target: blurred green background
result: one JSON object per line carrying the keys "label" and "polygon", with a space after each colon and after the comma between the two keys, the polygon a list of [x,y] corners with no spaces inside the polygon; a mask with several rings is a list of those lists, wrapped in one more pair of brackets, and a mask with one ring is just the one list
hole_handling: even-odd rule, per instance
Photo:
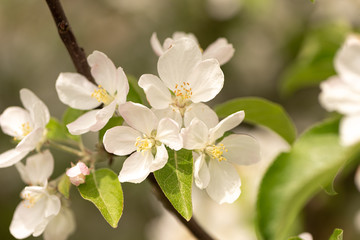
{"label": "blurred green background", "polygon": [[[219,37],[226,37],[236,50],[233,59],[222,67],[225,75],[225,84],[223,89],[210,105],[243,96],[254,96],[263,97],[283,105],[293,119],[300,133],[305,129],[328,115],[318,104],[319,82],[334,74],[332,59],[347,34],[360,28],[360,0],[317,0],[315,4],[308,0],[171,0],[99,0],[62,0],[63,6],[79,44],[89,54],[96,49],[106,53],[116,66],[122,66],[125,72],[138,78],[145,73],[156,73],[157,57],[152,51],[149,41],[152,33],[156,31],[161,42],[175,31],[191,32],[196,35],[203,50]],[[58,100],[55,88],[55,81],[59,72],[75,72],[70,58],[58,35],[45,1],[1,0],[0,5],[0,112],[9,106],[20,106],[19,93],[20,88],[29,88],[46,103],[53,117],[60,118],[66,107]],[[146,239],[146,227],[150,220],[159,215],[159,211],[153,209],[153,199],[150,185],[145,182],[138,185],[123,183],[125,203],[124,212],[117,229],[113,229],[104,221],[96,208],[81,198],[74,188],[71,193],[72,205],[76,217],[77,230],[69,239]],[[353,185],[353,169],[348,175],[339,177],[336,185],[339,195],[331,197],[321,193],[311,201],[303,212],[304,230],[312,233],[315,239],[326,239],[336,226],[345,229],[345,239],[360,239],[359,235],[354,226],[354,216],[360,205],[360,194]],[[8,230],[14,210],[20,200],[19,194],[24,186],[15,167],[0,169],[0,239],[13,239]],[[58,177],[76,158],[54,151],[56,167],[53,177]],[[13,147],[9,137],[0,133],[0,150],[4,151]],[[85,140],[89,148],[95,144],[93,134],[88,134]],[[113,168],[116,173],[121,169],[121,163],[116,163]]]}

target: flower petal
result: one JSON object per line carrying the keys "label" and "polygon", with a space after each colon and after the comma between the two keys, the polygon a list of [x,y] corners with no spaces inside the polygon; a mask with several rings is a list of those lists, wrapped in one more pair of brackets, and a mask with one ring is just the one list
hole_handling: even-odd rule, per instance
{"label": "flower petal", "polygon": [[0,155],[0,168],[3,168],[11,166],[15,164],[25,157],[29,152],[30,151],[20,151],[15,148],[7,151],[1,154]]}
{"label": "flower petal", "polygon": [[234,128],[240,124],[243,120],[245,116],[245,115],[244,111],[239,111],[237,112],[232,114],[227,117],[219,122],[214,128],[210,129],[210,142],[214,142],[219,138],[223,136],[225,132]]}
{"label": "flower petal", "polygon": [[158,39],[157,34],[154,32],[152,35],[150,40],[151,46],[153,50],[157,56],[161,56],[164,52],[159,40]]}
{"label": "flower petal", "polygon": [[214,98],[220,91],[223,87],[224,81],[224,75],[220,67],[219,62],[215,59],[207,59],[197,64],[189,76],[187,81],[192,89],[192,93],[191,100],[196,103],[199,102],[206,102]]}
{"label": "flower petal", "polygon": [[152,172],[153,172],[162,168],[165,166],[168,160],[168,153],[164,145],[165,144],[161,144],[161,145],[156,147],[157,150],[156,155],[151,165],[150,170]]}
{"label": "flower petal", "polygon": [[60,101],[69,106],[76,109],[87,110],[92,109],[100,105],[102,103],[97,101],[97,99],[91,96],[94,91],[97,90],[97,87],[86,79],[85,77],[77,73],[61,73],[56,81],[56,90],[59,97]]}
{"label": "flower petal", "polygon": [[43,235],[44,240],[66,240],[70,234],[71,235],[75,230],[76,225],[75,221],[75,218],[73,213],[70,209],[66,207],[62,207],[58,215],[57,215],[48,223]]}
{"label": "flower petal", "polygon": [[203,53],[203,59],[205,59],[214,58],[218,60],[221,66],[227,62],[233,57],[235,50],[233,47],[233,45],[228,43],[227,39],[223,38],[219,38],[214,42],[206,48],[206,49]]}
{"label": "flower petal", "polygon": [[202,59],[202,55],[198,46],[194,41],[188,38],[181,38],[173,43],[172,47],[168,50],[159,58],[158,63],[158,72],[161,79],[170,90],[174,92],[176,84],[180,84],[188,81],[188,78],[193,69]]}
{"label": "flower petal", "polygon": [[99,110],[92,110],[82,115],[73,122],[72,122],[66,125],[70,133],[74,135],[80,135],[90,131],[92,127],[96,125],[97,122],[96,115],[97,114]]}
{"label": "flower petal", "polygon": [[181,126],[183,125],[183,121],[180,113],[178,109],[177,108],[167,107],[169,108],[161,109],[155,109],[153,108],[151,109],[158,119],[167,118],[167,117],[172,119],[176,121],[180,127]]}
{"label": "flower petal", "polygon": [[139,183],[146,179],[150,172],[150,168],[154,159],[153,155],[152,155],[151,151],[146,151],[142,152],[136,152],[126,159],[122,168],[119,175],[119,181],[122,182],[126,182]]}
{"label": "flower petal", "polygon": [[203,189],[207,187],[209,183],[210,179],[210,174],[209,169],[206,162],[205,161],[205,155],[202,153],[199,154],[193,153],[194,159],[194,177],[195,183],[198,188]]}
{"label": "flower petal", "polygon": [[349,146],[354,144],[360,141],[360,127],[359,123],[360,119],[360,113],[356,115],[346,116],[342,118],[341,122],[340,123],[340,130],[339,128],[340,136],[340,140],[341,144],[345,146]]}
{"label": "flower petal", "polygon": [[38,128],[36,129],[35,129],[23,138],[16,147],[17,150],[22,151],[29,151],[27,152],[34,150],[40,142],[42,140],[45,129],[43,128]]}
{"label": "flower petal", "polygon": [[90,130],[95,132],[98,131],[104,127],[112,116],[114,115],[116,108],[117,104],[116,101],[113,101],[108,105],[99,110],[96,114],[96,118],[97,122]]}
{"label": "flower petal", "polygon": [[360,92],[358,92],[339,78],[339,77],[335,76],[328,79],[320,84],[320,87],[322,91],[319,96],[319,100],[321,104],[326,110],[331,111],[337,111],[343,114],[349,114],[360,113]]}
{"label": "flower petal", "polygon": [[260,147],[258,141],[254,138],[250,136],[242,134],[232,134],[232,135],[225,137],[221,142],[225,147],[228,151],[223,153],[223,155],[227,160],[236,164],[243,165],[247,165],[255,163],[260,161]]}
{"label": "flower petal", "polygon": [[351,88],[360,91],[360,67],[359,69],[360,61],[360,38],[354,35],[350,35],[346,40],[346,41],[342,47],[338,52],[335,58],[335,68],[341,79],[351,86]]}
{"label": "flower petal", "polygon": [[37,123],[39,118],[41,119],[41,127],[45,127],[45,125],[49,122],[50,118],[50,114],[48,109],[46,105],[31,91],[27,89],[21,89],[20,92],[20,98],[23,105],[29,112],[35,121],[35,125]]}
{"label": "flower petal", "polygon": [[172,101],[171,94],[169,90],[164,84],[157,76],[150,74],[145,74],[140,77],[140,78],[138,83],[141,88],[143,88],[147,98],[151,106],[157,109],[163,109],[169,107],[169,105]]}
{"label": "flower petal", "polygon": [[172,38],[174,41],[178,40],[182,38],[189,38],[194,41],[197,45],[199,45],[198,41],[195,35],[191,33],[179,32],[174,32],[172,36]]}
{"label": "flower petal", "polygon": [[205,123],[196,118],[194,119],[193,119],[188,127],[181,130],[181,134],[183,139],[183,148],[191,150],[201,149],[205,148],[208,142],[208,128],[205,124]]}
{"label": "flower petal", "polygon": [[44,185],[44,184],[49,178],[52,175],[54,167],[54,160],[52,155],[49,150],[45,150],[44,152],[33,155],[27,158],[26,163],[26,170],[29,180],[30,180],[29,185]]}
{"label": "flower petal", "polygon": [[7,107],[0,117],[0,124],[3,132],[8,135],[19,138],[20,140],[23,136],[23,124],[29,124],[29,128],[33,128],[33,125],[32,120],[29,114],[29,112],[22,108],[18,107]]}
{"label": "flower petal", "polygon": [[103,139],[104,146],[106,150],[107,151],[116,155],[127,155],[137,150],[135,145],[137,137],[141,137],[141,133],[134,129],[130,127],[126,126],[116,126],[106,131],[106,132]]}
{"label": "flower petal", "polygon": [[121,67],[118,67],[116,71],[116,82],[115,80],[116,88],[116,103],[119,104],[125,103],[129,90],[129,84],[126,75]]}
{"label": "flower petal", "polygon": [[48,218],[48,217],[57,215],[59,212],[61,207],[61,203],[59,197],[55,195],[49,195],[47,198],[47,200],[45,212],[45,217]]}
{"label": "flower petal", "polygon": [[209,129],[214,127],[218,124],[219,120],[217,115],[211,108],[206,105],[202,103],[193,103],[187,107],[184,116],[184,123],[185,127],[189,126],[190,122],[195,118],[197,118],[205,123]]}
{"label": "flower petal", "polygon": [[157,130],[156,140],[158,140],[166,145],[172,149],[176,150],[176,151],[181,149],[183,145],[182,141],[183,142],[179,132],[180,131],[179,126],[175,121],[169,118],[164,118],[160,120],[158,125]]}
{"label": "flower petal", "polygon": [[119,112],[126,122],[130,126],[139,131],[146,134],[148,136],[150,136],[152,131],[157,128],[158,121],[157,117],[155,115],[151,110],[144,106],[140,104],[131,102],[127,102],[119,106]]}
{"label": "flower petal", "polygon": [[220,162],[216,161],[210,161],[209,164],[210,177],[210,181],[206,189],[209,196],[215,201],[220,204],[225,203],[232,203],[239,197],[241,192],[240,188],[241,184],[240,178],[235,168],[230,164],[224,161]]}
{"label": "flower petal", "polygon": [[94,51],[93,53],[88,56],[87,61],[91,68],[91,73],[95,80],[97,84],[101,85],[110,95],[114,95],[114,94],[117,89],[118,80],[117,77],[117,73],[116,68],[113,62],[103,53],[99,51]]}

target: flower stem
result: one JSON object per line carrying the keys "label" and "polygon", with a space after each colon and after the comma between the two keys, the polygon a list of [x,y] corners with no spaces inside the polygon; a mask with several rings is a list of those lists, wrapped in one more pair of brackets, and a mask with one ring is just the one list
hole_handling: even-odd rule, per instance
{"label": "flower stem", "polygon": [[178,211],[174,208],[170,202],[164,194],[157,182],[152,172],[148,177],[148,179],[151,183],[154,189],[155,193],[155,194],[160,202],[162,202],[163,206],[169,211],[175,215],[180,222],[182,222],[185,227],[197,238],[203,240],[213,240],[213,239],[197,222],[193,217],[188,221],[185,220]]}
{"label": "flower stem", "polygon": [[90,71],[90,68],[87,62],[84,50],[78,45],[75,37],[72,31],[69,23],[61,5],[60,0],[45,0],[51,12],[56,25],[59,35],[67,49],[67,50],[70,55],[77,72],[83,75],[91,82],[95,83]]}
{"label": "flower stem", "polygon": [[75,155],[79,157],[84,157],[84,153],[75,149],[71,147],[69,147],[65,145],[63,145],[53,141],[49,141],[50,145],[61,150],[68,152]]}

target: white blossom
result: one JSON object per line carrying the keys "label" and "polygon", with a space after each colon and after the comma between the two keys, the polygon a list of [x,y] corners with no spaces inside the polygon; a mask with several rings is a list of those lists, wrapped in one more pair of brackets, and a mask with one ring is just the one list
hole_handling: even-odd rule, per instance
{"label": "white blossom", "polygon": [[[221,66],[226,63],[233,57],[235,51],[232,44],[228,43],[227,39],[223,38],[220,38],[208,46],[205,50],[202,55],[202,60],[214,58],[218,60]],[[194,34],[190,33],[179,32],[175,32],[171,38],[166,38],[162,45],[158,39],[156,33],[153,33],[150,42],[154,52],[159,56],[163,55],[169,48],[171,48],[174,42],[182,38],[188,38],[192,40],[199,46],[198,41]],[[201,51],[200,47],[198,47]]]}
{"label": "white blossom", "polygon": [[74,214],[71,209],[67,208],[69,207],[62,206],[59,213],[48,223],[45,230],[43,234],[44,240],[66,240],[70,234],[71,235],[75,230],[76,226]]}
{"label": "white blossom", "polygon": [[158,59],[158,71],[160,78],[151,74],[145,74],[140,77],[139,82],[139,86],[143,88],[150,104],[153,108],[156,115],[160,117],[170,117],[182,125],[183,117],[185,126],[195,117],[201,119],[205,119],[210,115],[212,119],[217,115],[209,107],[202,103],[211,100],[219,93],[223,86],[224,80],[224,76],[217,59],[210,59],[202,60],[202,54],[195,41],[189,38],[182,38],[173,42],[170,48]]}
{"label": "white blossom", "polygon": [[[103,53],[95,50],[87,59],[91,69],[91,73],[98,85],[96,86],[83,76],[77,73],[61,73],[56,82],[56,90],[61,101],[73,108],[83,110],[91,110],[83,115],[73,122],[67,125],[70,133],[75,135],[79,135],[91,131],[95,132],[103,128],[116,111],[117,106],[125,102],[129,89],[127,78],[122,68],[116,68],[112,61]],[[104,108],[92,110],[91,109],[98,108],[101,104]]]}
{"label": "white blossom", "polygon": [[173,120],[169,118],[158,119],[152,111],[143,105],[135,103],[128,102],[120,106],[119,111],[121,115],[129,126],[117,126],[106,131],[103,140],[104,146],[107,151],[116,155],[122,156],[131,154],[125,161],[119,176],[119,182],[127,182],[140,183],[147,177],[149,173],[162,168],[167,163],[168,155],[165,145],[172,149],[177,150],[182,149],[182,140],[179,133],[179,125]]}
{"label": "white blossom", "polygon": [[15,148],[0,154],[0,168],[11,166],[18,162],[30,152],[41,145],[46,135],[46,126],[50,119],[50,115],[47,107],[34,93],[27,89],[20,89],[20,98],[24,108],[14,106],[6,108],[0,117],[0,124],[1,128],[4,133],[13,137],[15,141],[19,142]]}
{"label": "white blossom", "polygon": [[243,121],[244,117],[244,111],[239,111],[229,116],[221,121],[214,127],[210,128],[202,121],[195,117],[187,128],[182,129],[183,144],[185,149],[194,150],[193,154],[194,160],[194,176],[196,186],[202,189],[206,189],[207,193],[212,199],[220,204],[225,203],[232,203],[239,197],[241,192],[240,188],[241,184],[240,178],[232,163],[242,165],[246,165],[254,163],[260,160],[260,155],[259,144],[254,138],[247,135],[239,134],[233,134],[226,137],[217,144],[217,140],[223,136],[225,132],[235,127]]}
{"label": "white blossom", "polygon": [[360,139],[360,127],[359,123],[360,119],[360,37],[351,34],[336,55],[335,60],[335,68],[338,75],[331,77],[327,80],[321,83],[321,92],[319,99],[322,106],[329,111],[336,111],[344,115],[340,124],[340,136],[341,142],[345,147],[357,143]]}
{"label": "white blossom", "polygon": [[27,157],[26,166],[19,162],[16,166],[23,180],[29,185],[21,193],[21,198],[24,200],[17,206],[10,227],[10,231],[13,236],[18,239],[22,239],[32,235],[36,237],[42,234],[50,220],[59,213],[61,205],[60,199],[49,191],[47,187],[47,180],[52,173],[54,164],[52,154],[47,150],[42,153],[39,153],[28,158]]}

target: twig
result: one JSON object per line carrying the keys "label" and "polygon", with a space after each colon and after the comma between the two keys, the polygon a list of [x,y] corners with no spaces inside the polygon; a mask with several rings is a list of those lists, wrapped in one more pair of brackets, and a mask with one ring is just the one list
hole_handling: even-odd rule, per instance
{"label": "twig", "polygon": [[[79,47],[73,34],[70,28],[70,25],[67,19],[59,0],[46,0],[48,6],[51,12],[58,29],[59,34],[67,49],[78,72],[86,77],[89,81],[94,82],[94,80],[91,75],[89,66],[86,60],[86,57],[83,49]],[[204,240],[213,240],[213,238],[198,224],[194,218],[191,218],[188,222],[179,214],[166,197],[159,186],[153,174],[150,174],[148,178],[156,190],[156,194],[161,202],[163,203],[164,207],[174,214],[184,225],[186,227],[199,239]]]}
{"label": "twig", "polygon": [[148,177],[148,179],[151,183],[153,186],[155,191],[156,191],[155,195],[157,196],[158,200],[162,202],[163,206],[169,211],[173,213],[184,225],[193,235],[199,239],[204,240],[213,240],[213,239],[197,222],[193,217],[188,221],[185,220],[176,209],[175,209],[167,198],[162,191],[157,182],[153,174],[151,173]]}
{"label": "twig", "polygon": [[59,0],[46,0],[48,6],[50,10],[58,30],[59,35],[67,49],[67,50],[70,55],[77,72],[85,76],[91,82],[95,83],[90,71],[90,68],[87,62],[85,53],[83,49],[78,45],[75,37],[72,31],[69,23],[64,12]]}

